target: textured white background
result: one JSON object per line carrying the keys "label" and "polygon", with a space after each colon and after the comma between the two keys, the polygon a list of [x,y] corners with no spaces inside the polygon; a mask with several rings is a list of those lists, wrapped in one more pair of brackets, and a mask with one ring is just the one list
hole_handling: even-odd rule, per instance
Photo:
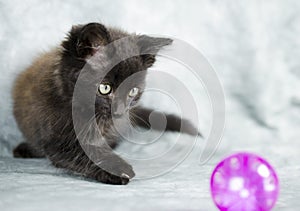
{"label": "textured white background", "polygon": [[[66,1],[53,0],[44,1],[0,0],[0,157],[0,210],[105,210],[109,209],[136,210],[172,210],[176,209],[207,210],[215,210],[209,194],[209,179],[213,166],[223,157],[235,151],[246,151],[255,152],[267,158],[277,170],[281,183],[281,194],[275,210],[297,210],[300,205],[299,199],[300,185],[298,179],[300,175],[299,141],[300,115],[300,61],[300,2],[296,0],[276,1],[198,1],[155,0],[149,1],[132,0]],[[199,143],[185,162],[169,174],[149,180],[134,181],[125,187],[110,186],[87,181],[67,175],[51,167],[46,160],[19,160],[11,158],[11,150],[22,138],[11,115],[12,105],[10,94],[12,83],[17,74],[30,64],[34,57],[39,53],[59,44],[72,24],[86,23],[91,21],[99,21],[105,24],[119,27],[132,32],[169,35],[186,41],[202,52],[214,67],[224,87],[226,98],[226,127],[220,148],[208,164],[199,167],[198,160],[203,139],[199,139]],[[204,135],[208,134],[210,123],[211,113],[207,99],[203,93],[203,88],[179,67],[165,65],[169,62],[162,59],[157,62],[156,68],[166,71],[181,79],[191,90],[198,104],[201,127]],[[168,109],[168,101],[146,98],[145,102],[163,110]],[[171,134],[166,134],[162,139],[166,143],[175,137]]]}

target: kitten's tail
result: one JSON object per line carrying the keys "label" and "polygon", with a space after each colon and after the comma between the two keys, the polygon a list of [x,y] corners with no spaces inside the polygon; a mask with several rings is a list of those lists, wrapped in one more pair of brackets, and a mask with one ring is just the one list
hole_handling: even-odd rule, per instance
{"label": "kitten's tail", "polygon": [[[190,135],[203,137],[202,135],[194,126],[189,120],[183,119],[175,115],[171,114],[167,114],[166,116],[167,124],[165,129],[163,130],[167,131],[178,132],[182,132]],[[144,128],[148,128],[148,130],[151,126],[149,119],[150,114],[155,111],[151,109],[140,107],[135,107],[133,111],[132,110],[133,114],[131,117],[131,121],[136,125]],[[157,130],[162,130],[158,127],[155,127],[155,125],[152,125],[152,129]]]}

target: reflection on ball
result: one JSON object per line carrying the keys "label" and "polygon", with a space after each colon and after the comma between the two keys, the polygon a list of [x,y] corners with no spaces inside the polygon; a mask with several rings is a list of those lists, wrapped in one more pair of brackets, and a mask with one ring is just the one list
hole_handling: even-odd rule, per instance
{"label": "reflection on ball", "polygon": [[213,199],[217,207],[222,211],[269,211],[274,205],[277,199],[279,190],[279,185],[277,176],[274,170],[267,161],[253,154],[247,153],[237,153],[226,158],[219,163],[214,170],[211,177],[211,191]]}

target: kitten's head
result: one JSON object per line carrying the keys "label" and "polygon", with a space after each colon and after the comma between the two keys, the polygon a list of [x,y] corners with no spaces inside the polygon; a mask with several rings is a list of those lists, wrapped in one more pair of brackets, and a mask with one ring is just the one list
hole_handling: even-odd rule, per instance
{"label": "kitten's head", "polygon": [[[104,78],[102,81],[97,84],[98,89],[95,103],[97,116],[107,118],[111,117],[112,101],[117,102],[114,106],[115,115],[121,115],[124,110],[132,108],[137,103],[141,96],[145,85],[145,71],[154,64],[156,53],[163,47],[172,43],[172,40],[167,38],[159,38],[142,35],[132,35],[116,29],[111,28],[107,28],[101,24],[97,23],[88,23],[90,24],[74,26],[70,32],[67,40],[62,43],[64,49],[62,59],[62,68],[70,70],[62,72],[64,78],[66,79],[65,83],[68,84],[63,88],[73,93],[74,86],[80,71],[90,58],[104,48],[101,48],[121,38],[131,36],[130,42],[124,46],[116,44],[113,49],[112,55],[118,54],[119,51],[126,52],[130,52],[132,50],[140,52],[151,52],[151,54],[145,54],[132,57],[120,62],[115,66],[111,70]],[[131,80],[129,78],[129,85],[127,85],[118,90],[118,95],[116,92],[117,88],[127,79],[133,74],[138,73],[138,76]]]}

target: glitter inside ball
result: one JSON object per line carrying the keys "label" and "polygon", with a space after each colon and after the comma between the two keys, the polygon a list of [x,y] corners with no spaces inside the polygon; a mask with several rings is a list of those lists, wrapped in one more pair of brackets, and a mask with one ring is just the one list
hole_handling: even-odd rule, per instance
{"label": "glitter inside ball", "polygon": [[270,165],[270,164],[260,157],[249,153],[237,153],[226,158],[219,163],[214,170],[211,179],[211,191],[214,202],[221,211],[269,211],[274,205],[277,199],[279,190],[279,185],[277,176],[274,170]]}

